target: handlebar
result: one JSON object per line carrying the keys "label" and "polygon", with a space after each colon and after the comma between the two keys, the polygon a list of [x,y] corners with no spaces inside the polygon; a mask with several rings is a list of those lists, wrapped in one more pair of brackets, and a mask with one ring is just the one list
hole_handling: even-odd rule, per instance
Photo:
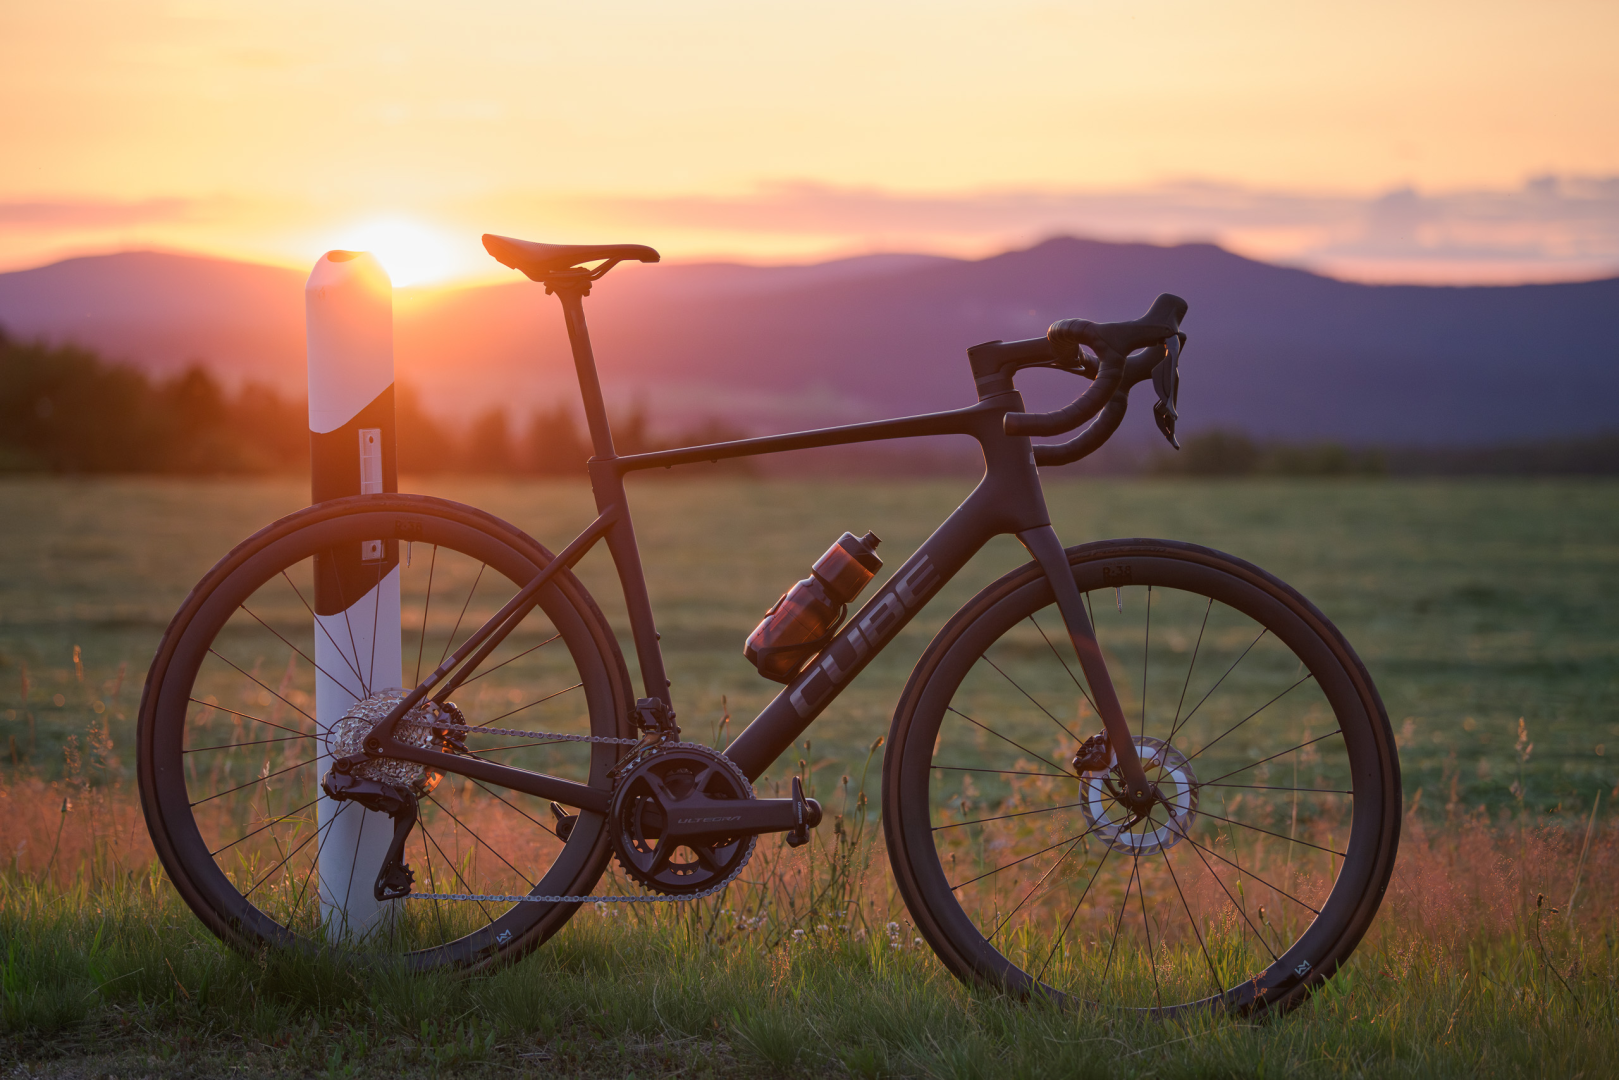
{"label": "handlebar", "polygon": [[1080,436],[1064,444],[1035,446],[1035,463],[1043,465],[1063,464],[1079,459],[1099,447],[1118,427],[1127,409],[1129,388],[1148,378],[1153,378],[1160,396],[1154,411],[1158,426],[1172,444],[1178,446],[1175,435],[1179,351],[1186,338],[1178,328],[1189,307],[1183,299],[1168,293],[1160,295],[1143,318],[1127,322],[1099,323],[1079,319],[1061,320],[1051,325],[1047,337],[1053,350],[1069,351],[1082,344],[1096,353],[1098,361],[1092,386],[1068,406],[1049,413],[1006,413],[1002,424],[1007,435],[1046,436],[1067,433],[1093,417],[1097,418]]}

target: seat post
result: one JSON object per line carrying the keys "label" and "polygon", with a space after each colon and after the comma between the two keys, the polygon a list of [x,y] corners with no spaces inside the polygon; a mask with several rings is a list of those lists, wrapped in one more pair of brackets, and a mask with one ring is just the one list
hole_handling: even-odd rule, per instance
{"label": "seat post", "polygon": [[557,296],[562,306],[595,457],[610,460],[616,455],[583,310],[582,299],[590,290],[590,278],[588,272],[577,272],[579,277],[556,275],[545,279],[546,289]]}

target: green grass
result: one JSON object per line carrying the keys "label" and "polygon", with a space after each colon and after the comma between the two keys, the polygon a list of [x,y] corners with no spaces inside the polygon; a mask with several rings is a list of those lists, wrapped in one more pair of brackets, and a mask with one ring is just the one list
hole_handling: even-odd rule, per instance
{"label": "green grass", "polygon": [[[917,941],[886,875],[873,825],[851,847],[821,828],[814,845],[795,854],[768,837],[743,888],[681,910],[589,909],[524,963],[465,979],[357,972],[321,957],[239,956],[214,941],[145,862],[131,780],[133,718],[150,653],[191,583],[242,536],[307,501],[303,484],[133,480],[0,480],[0,748],[14,765],[0,791],[0,814],[9,824],[0,870],[0,1050],[4,1067],[64,1075],[213,1075],[233,1071],[306,1075],[1102,1075],[1600,1075],[1618,1055],[1619,833],[1607,811],[1619,789],[1608,746],[1619,749],[1619,485],[1610,482],[1180,481],[1051,483],[1047,501],[1064,542],[1140,534],[1194,540],[1260,564],[1300,589],[1341,626],[1376,678],[1401,741],[1408,815],[1400,866],[1378,924],[1347,970],[1297,1013],[1255,1021],[1207,1016],[1149,1025],[1103,1013],[1063,1013],[961,987]],[[727,705],[737,728],[775,693],[738,654],[759,613],[844,529],[876,529],[891,568],[967,493],[962,481],[871,484],[728,480],[641,484],[631,491],[681,724],[706,742]],[[833,810],[840,773],[858,776],[915,659],[952,610],[1026,555],[1004,538],[967,569],[830,710],[775,773],[793,771],[802,755]],[[437,480],[425,490],[483,506],[559,549],[593,514],[581,485]],[[580,573],[628,644],[610,565],[594,556]]]}
{"label": "green grass", "polygon": [[1099,1012],[1072,1013],[961,987],[902,926],[866,934],[737,929],[734,909],[709,902],[673,912],[582,911],[562,935],[522,963],[465,979],[357,969],[320,956],[235,954],[205,933],[154,872],[56,890],[0,875],[0,1065],[24,1075],[102,1075],[495,1076],[500,1075],[742,1077],[802,1075],[907,1076],[1600,1076],[1619,1053],[1619,997],[1612,909],[1572,926],[1548,908],[1476,921],[1451,935],[1418,933],[1401,907],[1351,966],[1301,1009],[1285,1016],[1245,1019],[1204,1014],[1158,1024]]}
{"label": "green grass", "polygon": [[[1619,671],[1619,484],[1607,481],[1166,481],[1054,481],[1047,495],[1054,523],[1066,543],[1113,536],[1160,536],[1201,542],[1263,566],[1302,591],[1342,628],[1375,677],[1400,740],[1408,793],[1471,807],[1512,805],[1520,716],[1535,747],[1524,767],[1527,794],[1540,810],[1573,812],[1618,785]],[[164,627],[192,583],[238,539],[308,500],[304,485],[289,481],[6,480],[0,490],[0,753],[55,771],[66,737],[87,730],[100,701],[116,745],[128,750],[143,673]],[[889,567],[897,566],[966,493],[964,483],[697,481],[634,486],[638,530],[682,724],[697,737],[709,736],[726,700],[738,725],[764,705],[777,687],[759,678],[740,655],[743,638],[768,606],[843,529],[876,529]],[[949,613],[981,586],[1027,558],[1015,541],[1003,537],[967,568],[809,732],[831,776],[857,765],[873,737],[883,733],[911,665]],[[557,549],[592,517],[589,493],[582,485],[436,479],[415,488],[485,507]],[[580,574],[621,630],[624,621],[609,563],[593,555]]]}

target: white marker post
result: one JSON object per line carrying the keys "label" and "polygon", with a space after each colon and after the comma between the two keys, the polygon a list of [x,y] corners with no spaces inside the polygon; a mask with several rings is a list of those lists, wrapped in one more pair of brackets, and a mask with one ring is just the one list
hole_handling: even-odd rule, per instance
{"label": "white marker post", "polygon": [[[398,491],[395,449],[391,281],[369,253],[330,251],[317,262],[306,285],[312,499],[315,503],[351,495]],[[357,699],[401,684],[400,583],[396,543],[380,538],[316,557],[315,608],[316,718],[322,741],[316,776],[324,776],[331,764],[330,729]],[[322,924],[335,938],[364,934],[377,924],[385,908],[372,891],[393,832],[391,818],[350,801],[339,802],[322,795],[318,804],[318,866]]]}

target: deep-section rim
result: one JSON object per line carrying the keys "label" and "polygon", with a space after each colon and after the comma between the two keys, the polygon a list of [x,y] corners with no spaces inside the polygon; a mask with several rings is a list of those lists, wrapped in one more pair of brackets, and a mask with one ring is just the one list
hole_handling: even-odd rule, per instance
{"label": "deep-section rim", "polygon": [[[266,944],[315,949],[315,943],[264,918],[265,927],[242,926],[236,918],[219,910],[207,888],[194,881],[170,832],[164,797],[157,784],[157,714],[163,689],[173,674],[176,655],[187,633],[217,591],[247,565],[307,529],[345,528],[343,520],[360,516],[409,514],[438,519],[448,527],[483,534],[523,563],[527,574],[539,573],[555,556],[521,530],[477,508],[429,496],[388,494],[358,496],[321,503],[277,520],[236,546],[197,583],[168,626],[143,688],[138,727],[138,774],[143,810],[156,851],[179,895],[216,936],[238,950],[251,953]],[[571,571],[558,572],[546,589],[577,620],[601,666],[597,708],[612,708],[612,718],[591,715],[593,729],[607,723],[614,735],[629,735],[629,676],[617,641],[599,608]],[[500,918],[480,932],[490,940],[478,945],[466,938],[398,958],[417,968],[476,968],[522,956],[558,931],[579,904],[522,904],[521,930],[500,943],[491,931]],[[573,862],[579,868],[564,895],[581,895],[591,890],[611,857],[606,828],[599,815],[581,815],[579,835],[590,842]],[[387,521],[386,535],[392,535],[394,522]],[[599,702],[605,690],[608,703]]]}
{"label": "deep-section rim", "polygon": [[[1400,777],[1394,739],[1384,706],[1362,662],[1334,625],[1308,600],[1274,576],[1245,561],[1199,545],[1175,541],[1136,538],[1095,542],[1066,549],[1070,565],[1078,573],[1088,564],[1125,559],[1159,559],[1192,564],[1229,575],[1237,584],[1253,587],[1292,616],[1325,645],[1364,709],[1369,743],[1382,788],[1381,799],[1367,798],[1365,827],[1374,838],[1368,845],[1375,856],[1326,951],[1303,973],[1283,969],[1280,959],[1267,968],[1266,978],[1200,1000],[1126,1012],[1165,1016],[1184,1010],[1220,1006],[1241,1011],[1294,1007],[1346,961],[1371,924],[1391,876],[1398,845],[1401,808]],[[904,779],[916,773],[916,754],[924,754],[923,778],[931,761],[931,738],[911,741],[907,737],[929,683],[973,624],[1028,588],[1043,590],[1048,605],[1051,591],[1037,565],[1031,562],[1002,576],[958,610],[934,638],[912,672],[894,715],[884,759],[883,816],[885,837],[898,886],[921,933],[953,974],[963,981],[1022,996],[1043,996],[1067,1005],[1092,1004],[1036,982],[1003,958],[1000,969],[986,971],[959,947],[929,904],[912,862],[917,809],[928,823],[927,796],[920,797],[921,807],[910,806]],[[938,861],[930,838],[922,844],[921,859]],[[1289,948],[1285,958],[1312,932],[1307,930]]]}

